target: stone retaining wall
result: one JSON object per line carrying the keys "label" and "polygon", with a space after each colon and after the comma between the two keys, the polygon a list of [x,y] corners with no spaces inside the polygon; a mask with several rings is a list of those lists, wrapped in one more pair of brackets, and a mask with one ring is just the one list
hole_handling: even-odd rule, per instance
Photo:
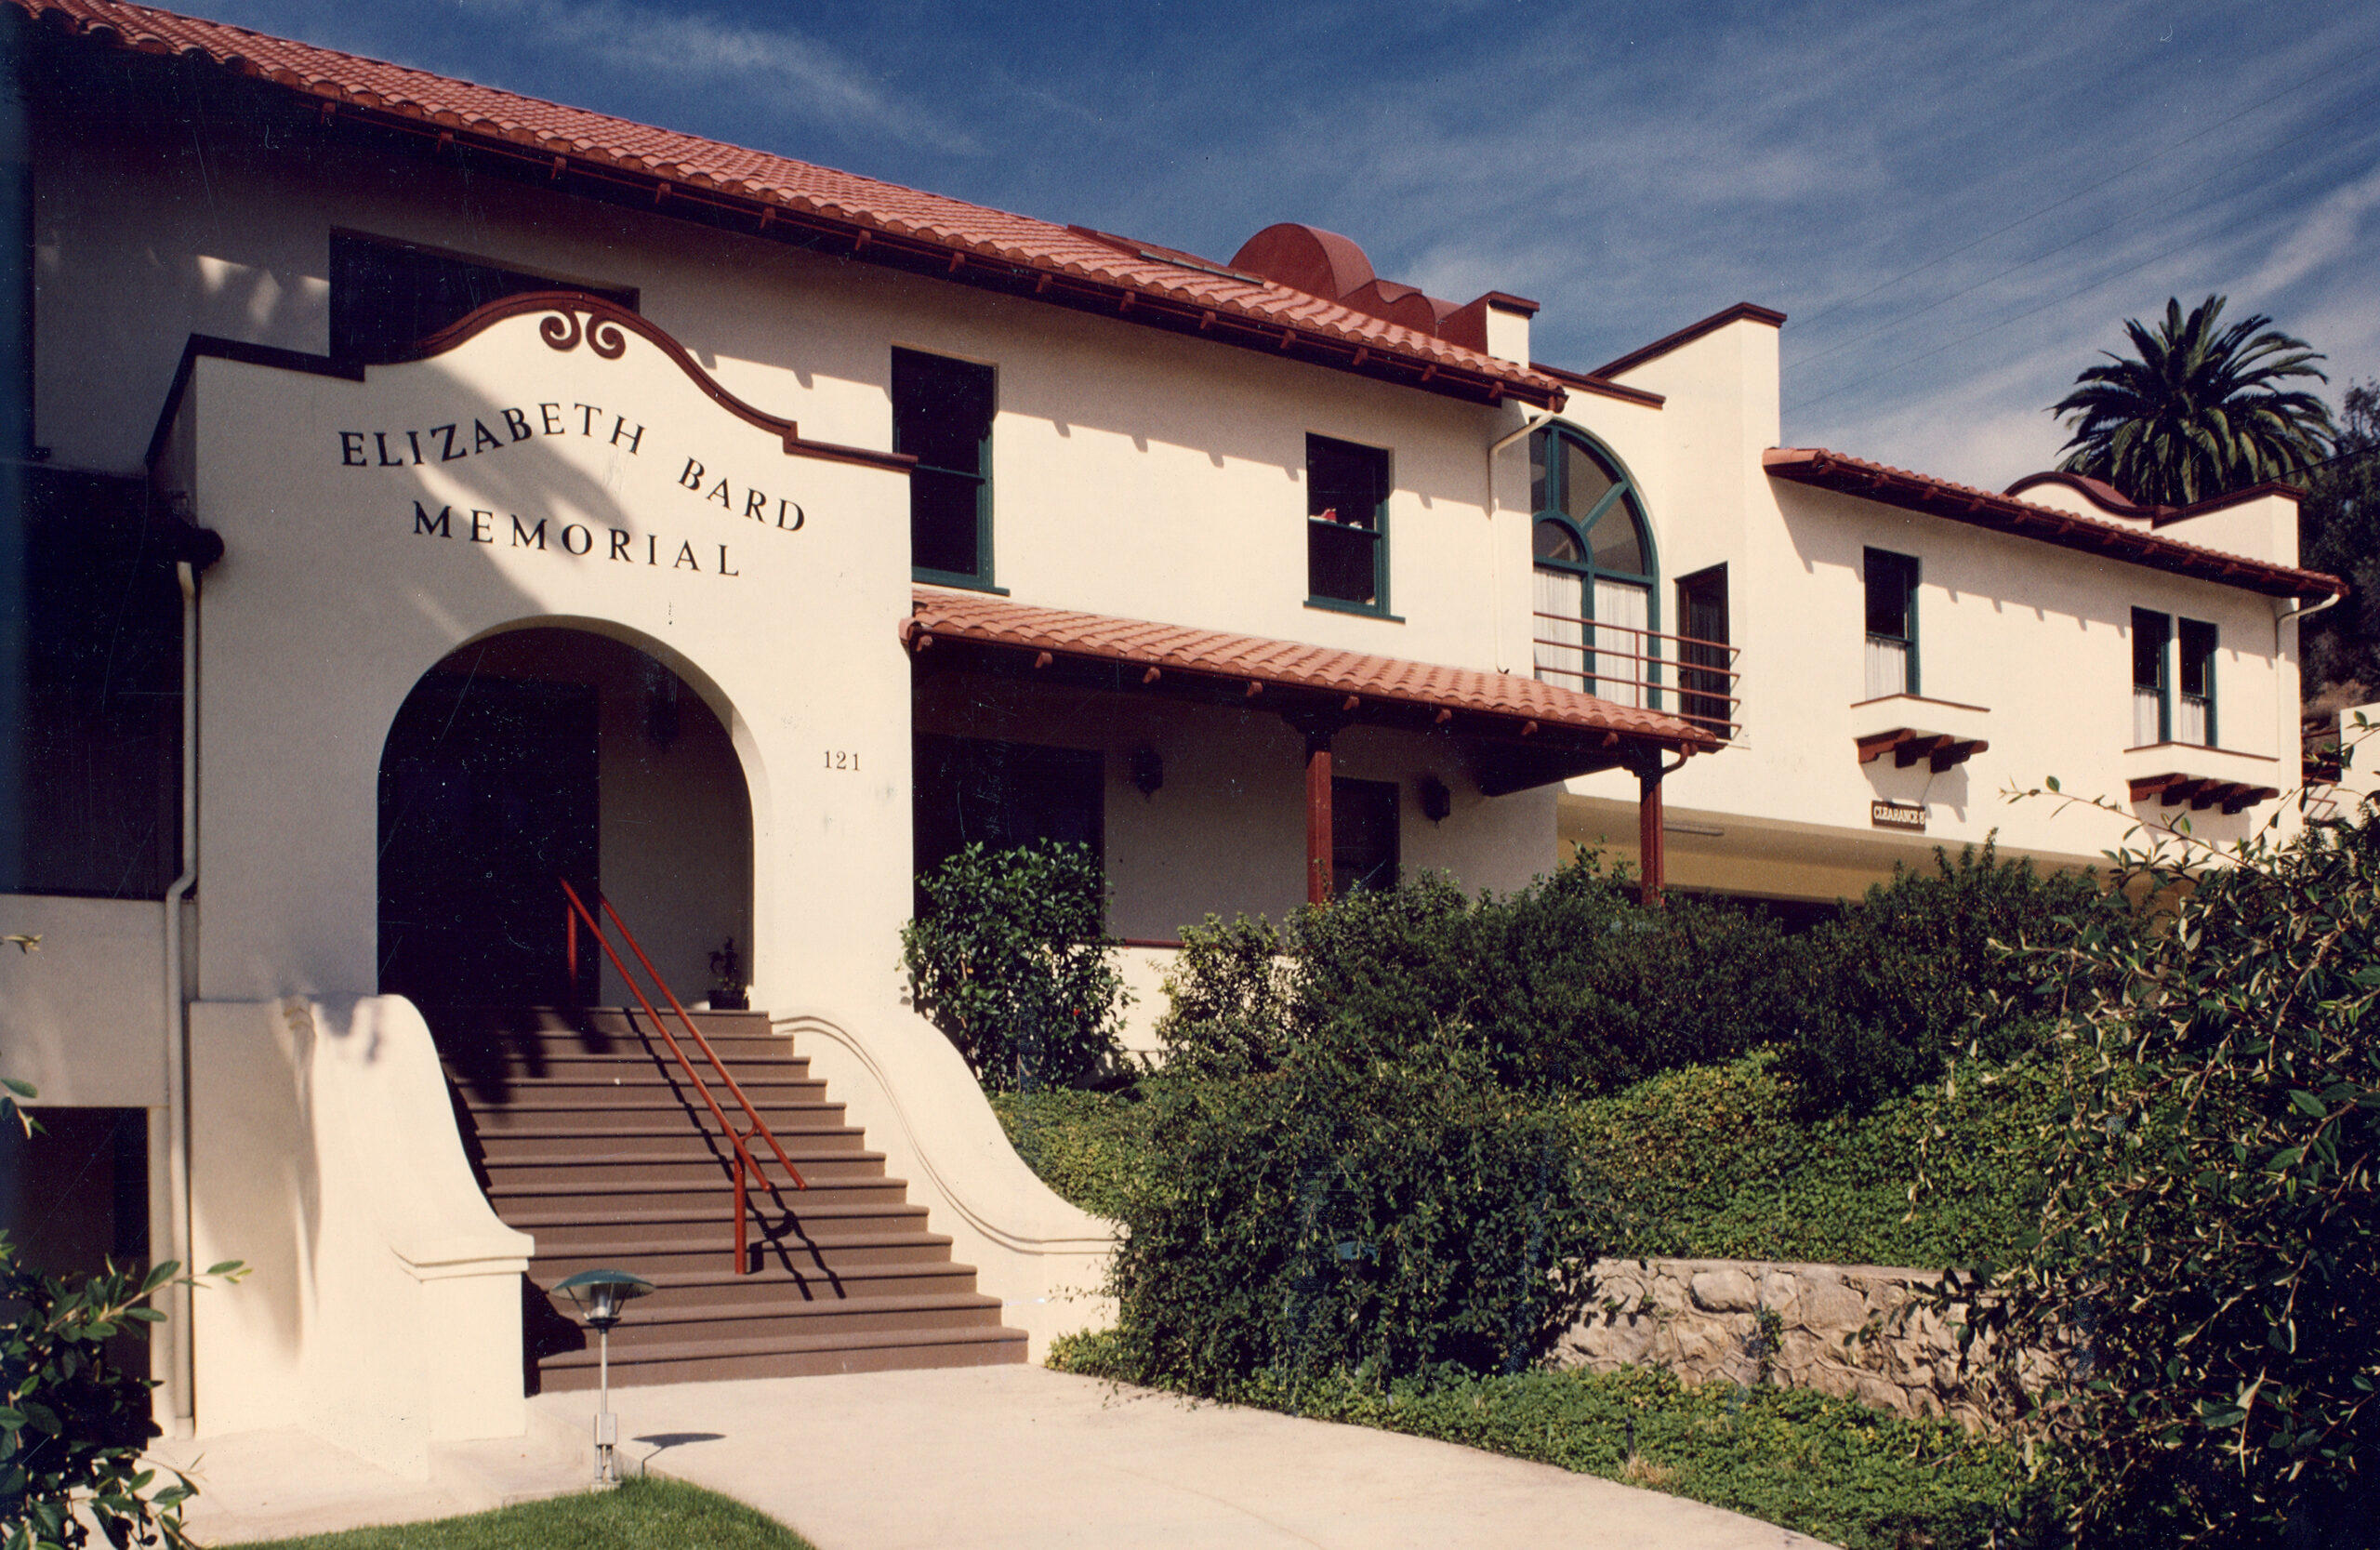
{"label": "stone retaining wall", "polygon": [[1900,1415],[1948,1415],[1977,1425],[1982,1414],[1958,1350],[1957,1331],[1925,1302],[1942,1273],[1907,1268],[1717,1260],[1606,1259],[1594,1265],[1597,1305],[1560,1340],[1555,1364],[1604,1371],[1629,1366],[1660,1366],[1689,1381],[1724,1380],[1750,1384],[1761,1379],[1758,1343],[1761,1309],[1774,1309],[1781,1326],[1766,1376],[1770,1383],[1844,1396]]}

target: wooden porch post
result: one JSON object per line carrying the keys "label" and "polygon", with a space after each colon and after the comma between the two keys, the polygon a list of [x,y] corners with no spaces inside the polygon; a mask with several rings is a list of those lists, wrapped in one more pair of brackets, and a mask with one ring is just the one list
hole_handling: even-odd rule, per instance
{"label": "wooden porch post", "polygon": [[1663,772],[1657,749],[1653,758],[1639,767],[1639,839],[1642,901],[1646,907],[1660,907],[1665,881],[1665,844],[1661,782]]}
{"label": "wooden porch post", "polygon": [[1333,834],[1331,730],[1309,727],[1305,731],[1307,903],[1317,907],[1329,904],[1331,899],[1334,858]]}

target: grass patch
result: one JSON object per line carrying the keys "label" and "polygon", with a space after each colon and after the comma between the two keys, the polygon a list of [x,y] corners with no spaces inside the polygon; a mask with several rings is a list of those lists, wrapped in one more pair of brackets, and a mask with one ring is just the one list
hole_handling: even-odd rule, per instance
{"label": "grass patch", "polygon": [[[1292,1383],[1267,1372],[1223,1398],[1285,1412],[1444,1440],[1656,1490],[1751,1516],[1856,1550],[1894,1550],[1912,1544],[1956,1550],[2048,1543],[2057,1505],[2056,1482],[2030,1474],[2017,1448],[1940,1420],[1904,1420],[1854,1402],[1805,1391],[1715,1384],[1688,1386],[1664,1371],[1641,1369],[1606,1374],[1540,1371],[1508,1376],[1400,1382],[1382,1387],[1341,1375]],[[1112,1336],[1088,1335],[1053,1343],[1050,1366],[1088,1375],[1115,1377],[1117,1345]]]}
{"label": "grass patch", "polygon": [[616,1490],[564,1496],[459,1517],[276,1541],[251,1546],[249,1550],[552,1550],[565,1546],[572,1550],[815,1550],[809,1542],[774,1519],[722,1495],[663,1477],[629,1478]]}

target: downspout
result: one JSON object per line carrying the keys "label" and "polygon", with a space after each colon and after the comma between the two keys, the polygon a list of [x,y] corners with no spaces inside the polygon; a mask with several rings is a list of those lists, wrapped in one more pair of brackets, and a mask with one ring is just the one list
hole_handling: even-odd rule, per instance
{"label": "downspout", "polygon": [[[188,1073],[188,1024],[182,940],[182,910],[197,875],[198,590],[196,570],[190,561],[180,561],[175,567],[181,595],[182,678],[181,686],[180,870],[165,894],[163,987],[165,1058],[169,1256],[180,1265],[185,1277],[191,1273],[192,1235]],[[188,1436],[194,1418],[194,1372],[190,1287],[179,1283],[170,1288],[165,1330],[172,1331],[167,1385],[172,1435]]]}
{"label": "downspout", "polygon": [[1491,584],[1490,616],[1495,621],[1495,667],[1499,673],[1510,672],[1501,593],[1501,549],[1493,541],[1492,525],[1500,511],[1496,491],[1495,458],[1502,450],[1558,417],[1555,410],[1548,408],[1488,445],[1486,451],[1487,493],[1486,512],[1490,524]]}

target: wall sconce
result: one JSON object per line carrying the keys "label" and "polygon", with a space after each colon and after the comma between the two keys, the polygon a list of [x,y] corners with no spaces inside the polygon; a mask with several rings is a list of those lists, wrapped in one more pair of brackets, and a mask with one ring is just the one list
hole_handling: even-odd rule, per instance
{"label": "wall sconce", "polygon": [[1152,746],[1143,745],[1130,754],[1130,779],[1147,800],[1164,785],[1164,772],[1161,755]]}
{"label": "wall sconce", "polygon": [[1451,792],[1445,783],[1434,775],[1424,774],[1417,781],[1417,791],[1424,815],[1435,824],[1443,821],[1451,813]]}

